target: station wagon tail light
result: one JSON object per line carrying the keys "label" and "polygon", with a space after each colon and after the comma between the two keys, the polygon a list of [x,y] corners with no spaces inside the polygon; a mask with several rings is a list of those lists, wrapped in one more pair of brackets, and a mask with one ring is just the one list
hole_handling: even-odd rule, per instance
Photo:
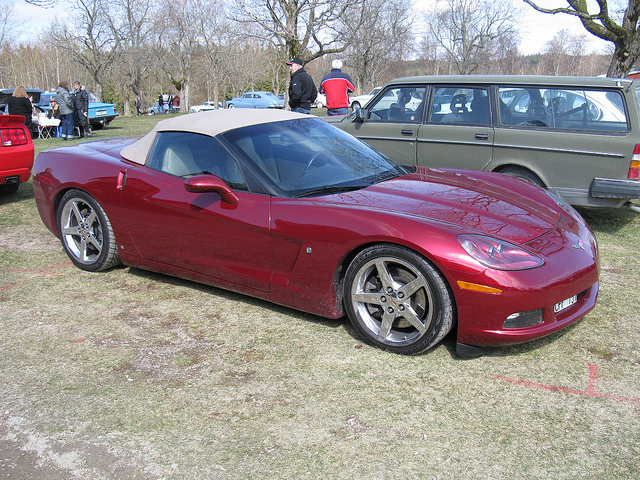
{"label": "station wagon tail light", "polygon": [[636,180],[640,180],[640,144],[636,144],[633,155],[628,174],[628,179]]}
{"label": "station wagon tail light", "polygon": [[534,268],[541,266],[545,263],[541,258],[515,245],[490,237],[478,235],[459,235],[457,238],[463,249],[473,258],[487,267],[499,270],[522,270]]}
{"label": "station wagon tail light", "polygon": [[0,145],[4,147],[9,146],[13,146],[24,145],[28,143],[28,139],[24,129],[18,128],[7,128],[5,129],[0,129]]}

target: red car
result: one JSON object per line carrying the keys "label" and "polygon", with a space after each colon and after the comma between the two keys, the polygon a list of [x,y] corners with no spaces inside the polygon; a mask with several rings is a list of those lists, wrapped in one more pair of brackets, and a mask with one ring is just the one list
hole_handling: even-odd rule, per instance
{"label": "red car", "polygon": [[459,355],[474,354],[474,346],[496,346],[520,343],[547,335],[574,323],[594,307],[598,291],[598,259],[596,239],[579,214],[540,188],[497,173],[400,166],[358,140],[317,118],[283,111],[250,111],[239,109],[204,112],[163,120],[146,137],[98,141],[42,152],[34,165],[34,192],[41,218],[61,242],[72,261],[83,270],[100,271],[122,263],[228,289],[336,320],[346,314],[357,332],[370,344],[398,353],[418,354],[437,344],[452,328],[456,328]]}
{"label": "red car", "polygon": [[27,182],[31,175],[31,171],[34,161],[34,146],[31,138],[31,134],[25,125],[23,116],[17,115],[0,115],[0,194],[8,194],[17,192],[20,183]]}

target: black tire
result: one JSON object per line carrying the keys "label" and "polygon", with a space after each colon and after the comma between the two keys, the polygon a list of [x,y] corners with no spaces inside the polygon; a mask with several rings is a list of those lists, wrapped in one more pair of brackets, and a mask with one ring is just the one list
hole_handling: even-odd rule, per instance
{"label": "black tire", "polygon": [[392,352],[409,355],[420,354],[437,344],[452,328],[455,316],[452,296],[443,277],[438,270],[425,259],[414,251],[396,245],[376,245],[363,250],[351,263],[346,272],[344,286],[344,301],[347,314],[353,326],[367,343]]}
{"label": "black tire", "polygon": [[228,104],[227,108],[230,109],[236,108],[234,107],[236,106],[232,103]]}
{"label": "black tire", "polygon": [[75,265],[84,270],[94,272],[105,270],[114,267],[120,263],[115,236],[110,222],[104,210],[96,200],[85,192],[75,189],[67,192],[62,198],[57,211],[57,225],[63,247],[65,251]]}
{"label": "black tire", "polygon": [[523,168],[515,167],[508,167],[498,171],[500,173],[511,176],[515,178],[518,178],[545,189],[547,188],[543,181],[534,173],[529,170]]}
{"label": "black tire", "polygon": [[354,111],[361,108],[360,102],[354,101],[351,106],[352,106],[352,111]]}
{"label": "black tire", "polygon": [[1,184],[0,187],[0,195],[11,195],[16,193],[19,189],[20,183],[15,183],[11,184]]}

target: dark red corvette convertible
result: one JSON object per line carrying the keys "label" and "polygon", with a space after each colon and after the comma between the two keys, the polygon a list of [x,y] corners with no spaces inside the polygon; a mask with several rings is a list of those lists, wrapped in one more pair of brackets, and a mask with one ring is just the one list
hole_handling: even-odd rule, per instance
{"label": "dark red corvette convertible", "polygon": [[577,213],[537,187],[503,175],[484,172],[399,166],[358,140],[315,117],[280,111],[249,111],[236,109],[186,115],[162,121],[146,137],[97,141],[40,153],[34,165],[34,189],[40,216],[78,267],[94,272],[121,263],[230,289],[324,317],[338,318],[346,314],[359,334],[370,344],[398,353],[417,354],[429,349],[456,327],[459,354],[473,352],[472,346],[498,346],[523,342],[549,334],[577,321],[594,307],[598,291],[598,258],[595,237]]}

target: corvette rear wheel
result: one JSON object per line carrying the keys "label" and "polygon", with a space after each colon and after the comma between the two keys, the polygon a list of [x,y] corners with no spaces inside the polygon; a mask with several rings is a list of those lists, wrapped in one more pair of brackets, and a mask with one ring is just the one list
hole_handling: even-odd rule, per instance
{"label": "corvette rear wheel", "polygon": [[380,245],[366,248],[352,262],[347,269],[344,287],[345,306],[351,323],[367,342],[377,347],[397,353],[411,355],[422,353],[436,344],[451,330],[454,319],[454,308],[451,294],[442,275],[424,258],[411,250],[393,245]]}
{"label": "corvette rear wheel", "polygon": [[111,224],[106,214],[98,202],[85,192],[78,190],[70,190],[63,197],[58,207],[57,220],[63,248],[75,265],[84,270],[96,272],[110,268],[120,263],[116,241]]}

